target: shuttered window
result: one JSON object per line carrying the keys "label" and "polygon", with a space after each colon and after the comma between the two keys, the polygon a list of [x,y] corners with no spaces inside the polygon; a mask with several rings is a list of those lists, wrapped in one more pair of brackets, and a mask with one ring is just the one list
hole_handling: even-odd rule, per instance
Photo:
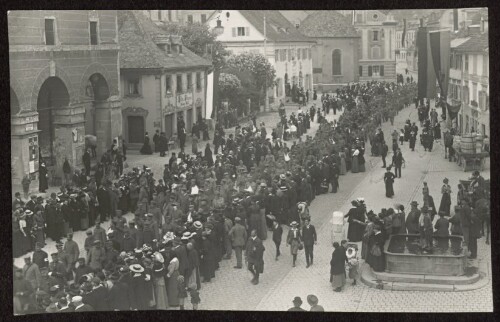
{"label": "shuttered window", "polygon": [[301,58],[301,51],[299,48],[297,51],[297,60],[300,60]]}
{"label": "shuttered window", "polygon": [[45,19],[45,44],[48,45],[55,45],[55,23],[54,19]]}
{"label": "shuttered window", "polygon": [[90,31],[90,44],[93,45],[98,45],[98,34],[97,21],[91,21],[89,23],[91,24],[89,25]]}
{"label": "shuttered window", "polygon": [[380,76],[384,76],[384,65],[380,65]]}
{"label": "shuttered window", "polygon": [[359,66],[359,76],[363,76],[363,67],[361,66]]}
{"label": "shuttered window", "polygon": [[368,66],[368,76],[372,76],[372,66]]}

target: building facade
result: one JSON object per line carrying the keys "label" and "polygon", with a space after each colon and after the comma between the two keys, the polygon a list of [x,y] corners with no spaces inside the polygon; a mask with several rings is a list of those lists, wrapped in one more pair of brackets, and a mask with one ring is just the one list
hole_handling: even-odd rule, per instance
{"label": "building facade", "polygon": [[206,23],[212,14],[214,14],[215,10],[142,10],[151,20],[155,22],[172,23]]}
{"label": "building facade", "polygon": [[121,88],[123,95],[123,106],[122,110],[124,139],[131,148],[138,148],[142,145],[146,131],[152,134],[156,131],[165,132],[168,138],[177,137],[177,120],[182,117],[186,125],[186,132],[191,131],[192,124],[205,117],[206,99],[206,75],[212,64],[190,51],[182,45],[182,40],[179,36],[169,35],[153,23],[142,11],[125,11],[119,13],[120,21],[120,52]]}
{"label": "building facade", "polygon": [[315,88],[322,92],[326,92],[333,91],[338,88],[359,80],[359,56],[360,37],[352,25],[351,19],[335,11],[318,11],[311,14],[300,24],[299,31],[303,34],[315,40],[316,42],[312,49],[313,75],[313,83]]}
{"label": "building facade", "polygon": [[451,46],[450,65],[451,63],[448,94],[449,98],[454,104],[461,103],[461,107],[456,122],[456,126],[461,134],[469,133],[473,130],[484,135],[490,135],[489,116],[489,57],[488,34],[484,29],[482,33],[476,34],[463,38],[459,38],[452,40]]}
{"label": "building facade", "polygon": [[95,135],[97,139],[97,149],[98,155],[107,150],[115,138],[121,139],[122,130],[121,121],[121,104],[119,82],[117,12],[110,10],[74,10],[70,11],[56,10],[39,10],[37,11],[9,11],[8,19],[11,113],[11,155],[13,184],[18,184],[24,175],[29,174],[33,179],[38,180],[39,163],[43,160],[49,171],[49,184],[59,185],[62,174],[62,167],[65,157],[74,168],[81,166],[85,145],[85,135]]}
{"label": "building facade", "polygon": [[384,81],[396,81],[396,59],[395,55],[396,45],[396,28],[397,22],[393,20],[387,11],[375,10],[364,10],[360,11],[354,11],[354,26],[358,31],[361,36],[361,45],[359,48],[359,81],[363,82],[375,80]]}
{"label": "building facade", "polygon": [[[245,52],[260,53],[266,57],[276,71],[276,79],[274,87],[268,89],[268,95],[271,104],[279,104],[279,100],[285,100],[290,88],[294,86],[302,87],[306,90],[312,90],[313,83],[312,47],[315,41],[303,35],[278,11],[262,10],[223,10],[222,12],[214,14],[207,23],[212,28],[217,27],[217,20],[220,18],[224,31],[217,37],[233,55]],[[264,28],[266,36],[264,38]]]}

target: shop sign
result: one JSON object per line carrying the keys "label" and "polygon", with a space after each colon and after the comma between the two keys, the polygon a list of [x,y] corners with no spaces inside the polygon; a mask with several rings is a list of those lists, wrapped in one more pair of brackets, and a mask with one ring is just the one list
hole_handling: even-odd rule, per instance
{"label": "shop sign", "polygon": [[186,93],[182,94],[178,94],[177,96],[177,100],[176,102],[177,108],[182,108],[190,106],[194,105],[193,104],[193,94],[191,93]]}
{"label": "shop sign", "polygon": [[36,115],[34,116],[29,116],[25,118],[25,123],[33,123],[38,122],[38,116]]}
{"label": "shop sign", "polygon": [[25,126],[25,130],[26,132],[33,131],[34,129],[34,124],[32,123],[27,124]]}

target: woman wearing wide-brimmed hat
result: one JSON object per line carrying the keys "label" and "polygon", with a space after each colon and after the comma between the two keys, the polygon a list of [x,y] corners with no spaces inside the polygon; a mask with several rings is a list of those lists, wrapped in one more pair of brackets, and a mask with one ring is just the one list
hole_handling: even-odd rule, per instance
{"label": "woman wearing wide-brimmed hat", "polygon": [[293,262],[292,266],[295,267],[296,265],[296,260],[298,251],[303,248],[302,243],[302,239],[300,231],[298,228],[298,223],[294,220],[290,225],[290,229],[287,238],[287,246],[290,246],[291,253],[293,257]]}
{"label": "woman wearing wide-brimmed hat", "polygon": [[153,278],[154,290],[156,305],[156,310],[166,310],[168,307],[168,298],[167,294],[165,276],[166,274],[164,264],[164,257],[158,251],[154,255],[154,262],[152,270],[153,272]]}
{"label": "woman wearing wide-brimmed hat", "polygon": [[439,213],[444,212],[446,216],[450,216],[451,196],[451,186],[447,183],[449,183],[449,181],[446,177],[443,181],[443,185],[441,190],[442,196],[441,203],[440,201]]}

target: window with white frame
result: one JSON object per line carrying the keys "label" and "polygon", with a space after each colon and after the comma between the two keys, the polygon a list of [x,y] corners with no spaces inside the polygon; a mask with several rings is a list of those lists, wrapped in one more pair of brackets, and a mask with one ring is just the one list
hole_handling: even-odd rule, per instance
{"label": "window with white frame", "polygon": [[127,94],[131,96],[139,96],[140,94],[140,77],[131,77],[127,79]]}
{"label": "window with white frame", "polygon": [[167,94],[170,94],[172,91],[172,79],[171,75],[166,75],[165,82],[165,89]]}

